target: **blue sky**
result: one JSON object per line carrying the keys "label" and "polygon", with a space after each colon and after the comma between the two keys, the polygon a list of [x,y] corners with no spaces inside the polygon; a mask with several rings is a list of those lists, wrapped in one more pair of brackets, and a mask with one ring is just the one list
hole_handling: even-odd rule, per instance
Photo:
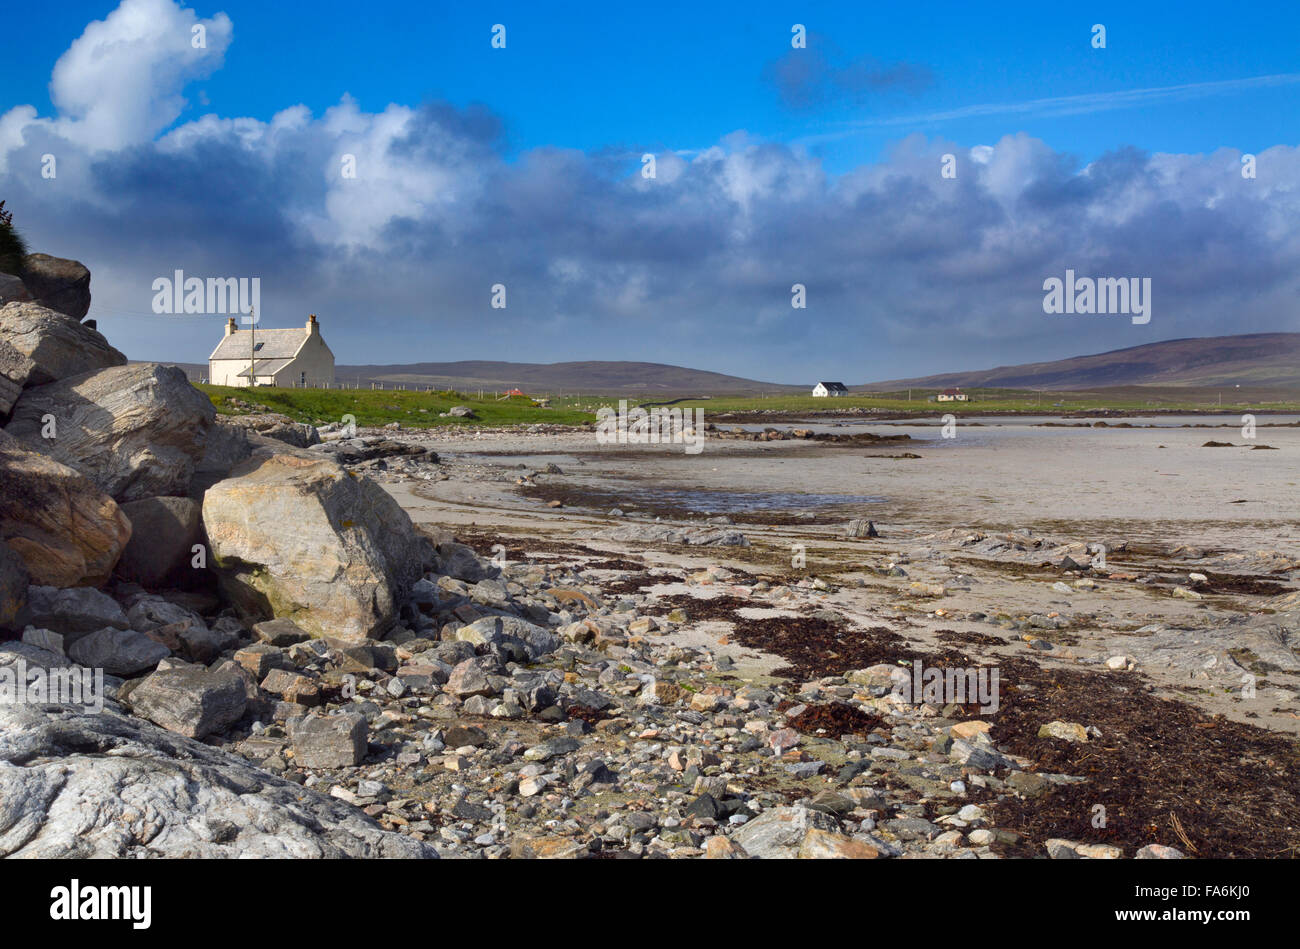
{"label": "blue sky", "polygon": [[[319,312],[339,361],[646,359],[795,383],[826,376],[850,382],[1050,358],[1183,336],[1297,328],[1300,181],[1300,5],[1268,2],[1230,11],[1221,4],[999,4],[996,13],[967,4],[453,4],[130,0],[9,9],[5,19],[24,42],[8,49],[0,94],[0,191],[36,249],[83,259],[94,271],[95,312],[105,333],[132,357],[202,361],[213,343],[213,318],[152,315],[149,284],[158,274],[262,275],[267,325],[297,324],[303,311]],[[1072,266],[1081,273],[1151,276],[1156,291],[1151,325],[1099,317],[1064,320],[1042,314],[1042,280]],[[209,23],[209,50],[196,59],[179,40],[194,22]],[[360,181],[330,181],[341,153],[359,155]],[[1235,174],[1242,152],[1265,157],[1256,180]],[[939,182],[938,161],[947,152],[959,157],[958,181]],[[639,154],[662,156],[656,182],[639,179]],[[57,183],[35,175],[43,154],[60,158]],[[494,282],[512,291],[504,312],[485,305]],[[791,283],[808,285],[808,310],[790,311]],[[808,48],[791,50],[791,24],[807,26]],[[492,24],[506,25],[506,49],[490,48]],[[1092,24],[1106,25],[1106,49],[1092,48]]]}

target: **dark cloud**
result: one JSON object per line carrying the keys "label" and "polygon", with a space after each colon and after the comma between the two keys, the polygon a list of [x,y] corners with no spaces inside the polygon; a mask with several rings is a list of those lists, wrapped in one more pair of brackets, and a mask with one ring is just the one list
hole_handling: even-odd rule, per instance
{"label": "dark cloud", "polygon": [[845,103],[859,105],[882,93],[889,92],[918,93],[934,83],[934,75],[928,66],[903,62],[886,63],[870,56],[850,58],[827,36],[814,33],[808,35],[806,49],[789,48],[780,58],[767,64],[762,71],[762,79],[776,89],[783,104],[792,109],[803,110]]}
{"label": "dark cloud", "polygon": [[[194,276],[261,276],[264,314],[273,326],[295,323],[307,312],[320,313],[340,361],[374,363],[472,357],[535,360],[598,358],[671,362],[791,382],[828,374],[854,381],[1057,357],[1177,337],[1293,328],[1300,269],[1300,150],[1279,146],[1260,154],[1261,179],[1242,180],[1237,152],[1180,157],[1119,150],[1086,165],[1022,134],[974,151],[914,135],[881,160],[835,177],[799,149],[735,138],[689,158],[658,151],[655,180],[608,156],[548,147],[509,157],[498,120],[486,111],[436,104],[367,115],[346,102],[322,116],[286,115],[269,124],[212,119],[184,127],[159,141],[113,151],[82,152],[46,127],[31,125],[27,143],[6,153],[5,200],[36,249],[83,259],[95,272],[93,317],[132,357],[201,360],[213,344],[214,321],[150,316],[151,281],[178,268]],[[1049,317],[1042,312],[1043,280],[1071,268],[1081,275],[1152,277],[1155,312],[1145,328],[1116,317]],[[61,156],[58,180],[40,179],[40,155],[49,150]],[[341,154],[356,154],[359,177],[346,181],[338,173]],[[508,309],[490,309],[490,287],[507,285]],[[808,309],[791,310],[790,287],[807,286]],[[945,153],[957,156],[957,178],[939,175]]]}

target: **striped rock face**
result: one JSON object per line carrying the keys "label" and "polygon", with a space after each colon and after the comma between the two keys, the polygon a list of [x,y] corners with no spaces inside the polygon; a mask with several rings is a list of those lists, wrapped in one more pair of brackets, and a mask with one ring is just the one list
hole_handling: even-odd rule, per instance
{"label": "striped rock face", "polygon": [[427,547],[400,506],[376,482],[352,475],[333,462],[280,454],[252,459],[234,468],[232,476],[209,489],[203,501],[203,518],[214,562],[226,594],[245,615],[287,617],[311,635],[348,639],[377,638],[395,621],[399,607],[421,575]]}
{"label": "striped rock face", "polygon": [[206,437],[216,411],[209,399],[189,383],[183,371],[175,367],[144,363],[102,369],[23,391],[5,431],[60,462],[83,473],[117,501],[125,502],[160,496],[185,496],[198,461],[203,458]]}
{"label": "striped rock face", "polygon": [[131,535],[131,524],[114,501],[80,473],[29,448],[0,430],[0,481],[5,487],[0,493],[0,537],[23,561],[33,584],[60,587],[99,585],[107,580]]}

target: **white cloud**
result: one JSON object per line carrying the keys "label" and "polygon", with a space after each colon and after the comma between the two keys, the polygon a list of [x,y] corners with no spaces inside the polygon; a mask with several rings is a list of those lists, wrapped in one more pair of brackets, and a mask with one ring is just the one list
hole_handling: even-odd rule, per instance
{"label": "white cloud", "polygon": [[[50,97],[61,115],[59,131],[67,139],[88,148],[114,150],[148,141],[177,119],[187,104],[180,91],[190,81],[207,76],[221,65],[232,35],[232,23],[224,13],[201,21],[193,11],[166,0],[125,0],[105,20],[92,22],[54,66]],[[195,48],[195,26],[203,27],[205,47]]]}

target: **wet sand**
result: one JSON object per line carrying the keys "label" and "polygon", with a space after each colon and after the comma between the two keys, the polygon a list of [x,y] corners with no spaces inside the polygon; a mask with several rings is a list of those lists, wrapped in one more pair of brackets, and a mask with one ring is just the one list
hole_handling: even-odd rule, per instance
{"label": "wet sand", "polygon": [[[1001,429],[959,426],[956,439],[939,439],[937,428],[919,429],[912,441],[868,447],[807,441],[756,442],[709,439],[700,455],[687,455],[680,446],[601,446],[591,432],[411,435],[442,454],[447,480],[408,479],[387,485],[416,521],[442,526],[483,543],[494,537],[523,549],[561,541],[619,556],[634,553],[646,563],[679,572],[718,566],[829,583],[822,600],[858,625],[902,628],[910,640],[936,646],[947,631],[993,638],[1000,643],[969,647],[986,659],[1030,656],[1040,664],[1104,672],[1107,658],[1127,655],[1162,696],[1182,698],[1208,711],[1294,735],[1300,732],[1300,597],[1300,482],[1300,428],[1261,428],[1253,442],[1233,428],[1062,428],[1019,425]],[[598,535],[612,526],[671,520],[696,527],[717,516],[728,495],[741,495],[734,517],[750,548],[698,548],[608,540]],[[1106,570],[1062,571],[1065,556],[1087,564],[1089,543],[1107,544]],[[854,516],[873,518],[882,536],[877,539],[844,538],[841,526]],[[791,494],[881,497],[879,502],[805,505]],[[754,674],[763,675],[774,663],[749,652]],[[705,493],[707,510],[692,511],[691,494]],[[713,627],[682,634],[721,638]],[[1244,676],[1263,685],[1248,698]],[[792,560],[795,545],[803,545],[804,566]],[[560,474],[540,473],[549,462],[560,466]],[[1198,586],[1192,572],[1215,578]],[[1212,439],[1235,447],[1201,447]],[[754,509],[755,497],[776,507]],[[537,486],[514,484],[524,474]],[[1246,592],[1259,581],[1267,592]],[[1046,616],[1053,628],[1033,626]],[[921,458],[890,458],[908,451]]]}

